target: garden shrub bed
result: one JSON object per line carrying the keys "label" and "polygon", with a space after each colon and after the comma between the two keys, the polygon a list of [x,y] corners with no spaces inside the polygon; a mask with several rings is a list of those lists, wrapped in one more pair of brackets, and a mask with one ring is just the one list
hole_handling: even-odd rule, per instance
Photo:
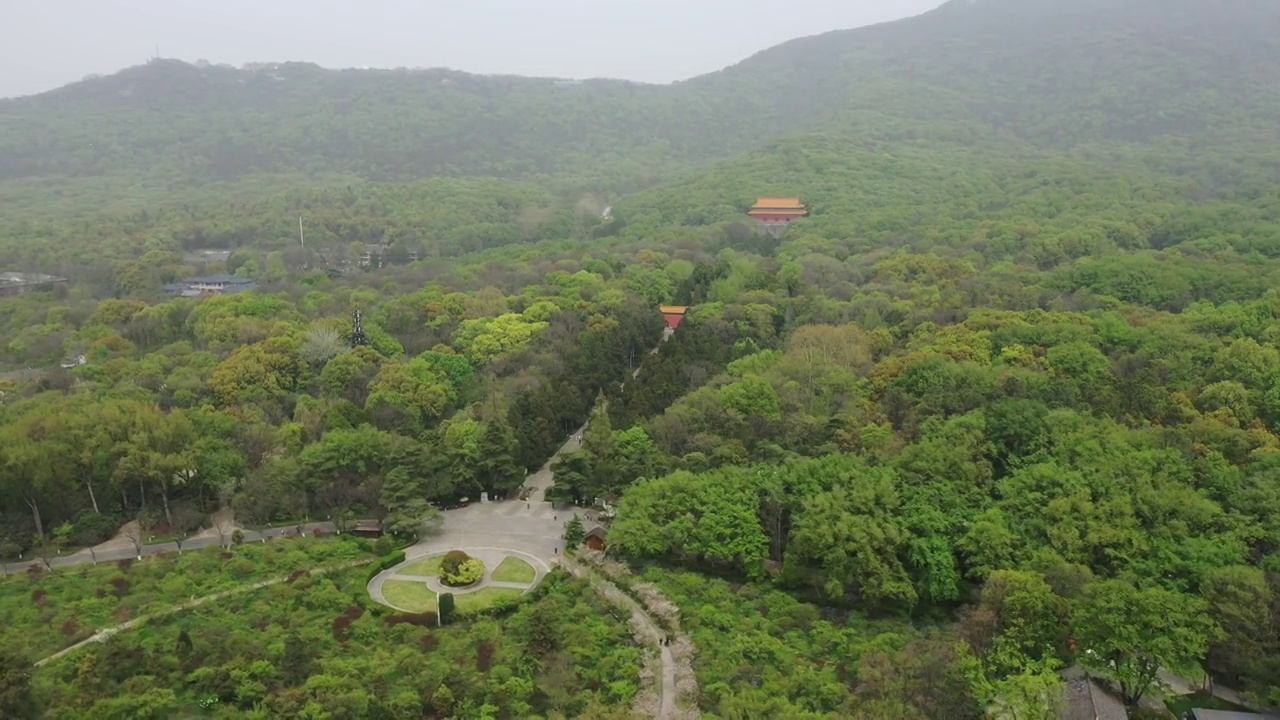
{"label": "garden shrub bed", "polygon": [[478,559],[472,557],[461,551],[456,550],[448,552],[441,561],[440,570],[440,581],[447,586],[457,588],[470,586],[480,581],[484,576],[486,569],[484,563]]}

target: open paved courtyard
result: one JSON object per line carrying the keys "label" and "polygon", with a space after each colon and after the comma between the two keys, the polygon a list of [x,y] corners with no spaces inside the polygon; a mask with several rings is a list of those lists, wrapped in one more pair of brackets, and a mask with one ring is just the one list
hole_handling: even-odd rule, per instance
{"label": "open paved courtyard", "polygon": [[[546,490],[554,483],[550,467],[564,452],[578,448],[580,430],[569,437],[564,445],[540,470],[529,475],[525,484],[535,489],[528,501],[510,499],[473,503],[467,507],[442,512],[442,524],[431,534],[405,550],[405,562],[378,575],[369,582],[369,594],[379,602],[390,605],[383,591],[384,584],[390,581],[403,590],[403,582],[422,582],[421,596],[447,591],[458,596],[487,587],[526,590],[535,586],[558,562],[563,549],[563,526],[575,509],[558,509],[544,499]],[[468,589],[446,589],[431,575],[404,575],[405,569],[426,567],[422,560],[455,549],[462,550],[486,563],[486,578],[480,583]],[[529,584],[504,582],[489,577],[507,555],[517,557],[529,563],[535,569],[535,579]]]}
{"label": "open paved courtyard", "polygon": [[517,551],[534,557],[548,563],[554,561],[563,548],[563,527],[572,510],[555,510],[551,503],[532,499],[528,501],[509,500],[486,503],[475,503],[468,507],[445,512],[442,526],[438,532],[406,550],[406,557],[418,557],[457,548],[493,548]]}

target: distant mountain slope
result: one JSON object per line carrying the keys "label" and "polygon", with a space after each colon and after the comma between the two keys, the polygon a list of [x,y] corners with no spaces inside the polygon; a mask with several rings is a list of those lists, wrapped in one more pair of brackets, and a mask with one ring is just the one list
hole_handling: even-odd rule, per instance
{"label": "distant mountain slope", "polygon": [[1280,4],[1262,0],[955,0],[933,12],[895,23],[801,39],[767,50],[730,69],[690,81],[701,93],[713,96],[771,94],[779,124],[820,115],[863,123],[875,131],[903,136],[934,135],[963,139],[961,132],[991,132],[1040,144],[1062,146],[1102,140],[1147,141],[1168,133],[1215,137],[1245,129],[1275,137],[1274,111],[1280,110]]}
{"label": "distant mountain slope", "polygon": [[954,0],[936,11],[903,21],[791,41],[722,71],[665,87],[601,80],[565,87],[545,78],[484,77],[449,71],[329,71],[292,62],[251,71],[162,61],[29,98],[0,102],[0,180],[57,176],[101,176],[204,181],[267,172],[344,172],[375,179],[405,179],[436,175],[571,176],[586,184],[621,190],[652,183],[676,167],[734,155],[796,134],[823,129],[883,140],[973,145],[1021,143],[1061,148],[1100,143],[1142,143],[1169,136],[1191,143],[1252,145],[1280,140],[1280,4],[1270,0]]}
{"label": "distant mountain slope", "polygon": [[175,61],[159,61],[34,97],[0,104],[0,172],[3,176],[120,174],[159,170],[216,178],[285,170],[339,170],[377,179],[405,179],[433,175],[483,175],[524,176],[551,173],[617,154],[621,158],[660,136],[646,115],[661,104],[660,89],[618,82],[598,82],[560,89],[548,79],[474,76],[447,71],[328,71],[310,64],[288,63],[251,71],[217,67],[200,68]]}

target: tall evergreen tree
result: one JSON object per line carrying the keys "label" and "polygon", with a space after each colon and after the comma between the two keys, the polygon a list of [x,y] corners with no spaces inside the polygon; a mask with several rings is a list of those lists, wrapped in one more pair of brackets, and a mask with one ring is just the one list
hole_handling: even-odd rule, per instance
{"label": "tall evergreen tree", "polygon": [[578,515],[574,513],[565,524],[563,538],[565,542],[565,546],[566,552],[572,550],[582,543],[585,538],[585,531],[583,523]]}
{"label": "tall evergreen tree", "polygon": [[482,487],[494,497],[502,497],[520,487],[525,475],[515,458],[519,448],[512,430],[505,422],[495,419],[485,424],[485,429],[478,448],[479,462],[476,475]]}

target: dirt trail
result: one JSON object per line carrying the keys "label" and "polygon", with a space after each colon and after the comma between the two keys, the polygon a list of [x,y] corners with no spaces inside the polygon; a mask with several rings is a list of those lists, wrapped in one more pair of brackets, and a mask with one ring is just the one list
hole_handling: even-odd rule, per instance
{"label": "dirt trail", "polygon": [[577,577],[585,578],[597,593],[614,605],[629,612],[636,626],[647,640],[655,646],[660,654],[662,669],[662,679],[660,687],[660,709],[657,717],[661,720],[674,720],[676,716],[676,661],[668,645],[664,642],[668,635],[639,603],[620,589],[612,582],[567,557],[560,562],[569,572]]}
{"label": "dirt trail", "polygon": [[[221,591],[190,600],[181,604],[127,621],[119,625],[100,630],[91,637],[67,647],[49,656],[35,662],[34,666],[38,667],[60,658],[92,643],[104,642],[120,632],[127,630],[146,622],[197,607],[203,604],[246,593],[284,582],[289,578],[283,576],[248,585]],[[313,569],[309,571],[313,576],[371,563],[374,559],[363,559],[326,567]]]}

